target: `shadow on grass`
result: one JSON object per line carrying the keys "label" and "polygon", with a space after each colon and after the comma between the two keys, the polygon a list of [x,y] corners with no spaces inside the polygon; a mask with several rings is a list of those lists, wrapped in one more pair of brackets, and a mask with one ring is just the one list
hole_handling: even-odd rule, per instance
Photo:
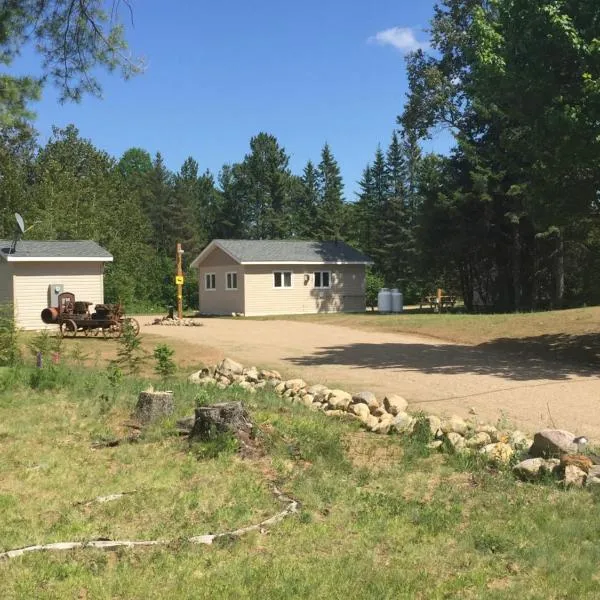
{"label": "shadow on grass", "polygon": [[417,371],[430,374],[470,374],[493,375],[516,381],[524,381],[537,379],[560,380],[576,375],[593,377],[598,375],[600,364],[600,334],[568,335],[564,334],[548,335],[534,337],[497,339],[475,346],[452,344],[386,343],[378,344],[362,343],[316,348],[313,354],[286,359],[291,363],[303,366],[334,365],[345,365],[357,368],[396,369],[407,371]]}

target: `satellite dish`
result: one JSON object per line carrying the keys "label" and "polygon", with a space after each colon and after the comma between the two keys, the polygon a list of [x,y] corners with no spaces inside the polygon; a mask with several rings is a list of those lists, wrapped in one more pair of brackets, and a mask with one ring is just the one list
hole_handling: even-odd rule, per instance
{"label": "satellite dish", "polygon": [[25,228],[24,221],[22,217],[19,213],[15,213],[15,217],[17,224],[18,227],[22,235],[25,233]]}

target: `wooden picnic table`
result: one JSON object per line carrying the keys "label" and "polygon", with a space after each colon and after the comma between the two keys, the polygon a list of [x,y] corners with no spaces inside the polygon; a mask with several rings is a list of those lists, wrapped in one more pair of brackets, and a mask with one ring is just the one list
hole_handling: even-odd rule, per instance
{"label": "wooden picnic table", "polygon": [[435,312],[441,312],[447,308],[452,308],[456,305],[457,297],[454,295],[444,295],[440,296],[436,295],[432,295],[421,298],[420,304],[420,308],[422,311],[423,305],[429,305],[429,308]]}

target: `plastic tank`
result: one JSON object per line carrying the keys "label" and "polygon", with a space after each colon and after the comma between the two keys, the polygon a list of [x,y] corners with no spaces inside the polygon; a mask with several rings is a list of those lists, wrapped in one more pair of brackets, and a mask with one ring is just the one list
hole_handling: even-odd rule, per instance
{"label": "plastic tank", "polygon": [[391,312],[392,308],[392,298],[390,290],[387,288],[381,288],[378,294],[378,311],[381,313],[387,313]]}
{"label": "plastic tank", "polygon": [[397,289],[391,289],[391,311],[394,313],[401,313],[403,310],[403,294]]}

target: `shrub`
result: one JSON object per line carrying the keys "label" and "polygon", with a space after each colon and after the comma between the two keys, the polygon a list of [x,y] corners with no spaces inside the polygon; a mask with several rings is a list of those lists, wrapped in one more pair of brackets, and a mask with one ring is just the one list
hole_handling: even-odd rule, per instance
{"label": "shrub", "polygon": [[372,309],[377,306],[379,290],[384,286],[384,278],[379,274],[374,272],[369,268],[366,273],[366,305]]}
{"label": "shrub", "polygon": [[14,320],[14,314],[12,305],[0,305],[0,366],[13,366],[17,364],[21,361],[21,355],[19,346],[18,333],[19,333]]}
{"label": "shrub", "polygon": [[154,349],[153,356],[156,362],[154,370],[164,381],[176,373],[176,365],[173,359],[174,349],[166,344],[159,344]]}
{"label": "shrub", "polygon": [[143,364],[147,361],[147,356],[141,345],[142,338],[136,334],[135,330],[129,321],[123,322],[122,334],[119,340],[119,348],[117,352],[117,357],[115,364],[125,372],[134,375],[139,373]]}

